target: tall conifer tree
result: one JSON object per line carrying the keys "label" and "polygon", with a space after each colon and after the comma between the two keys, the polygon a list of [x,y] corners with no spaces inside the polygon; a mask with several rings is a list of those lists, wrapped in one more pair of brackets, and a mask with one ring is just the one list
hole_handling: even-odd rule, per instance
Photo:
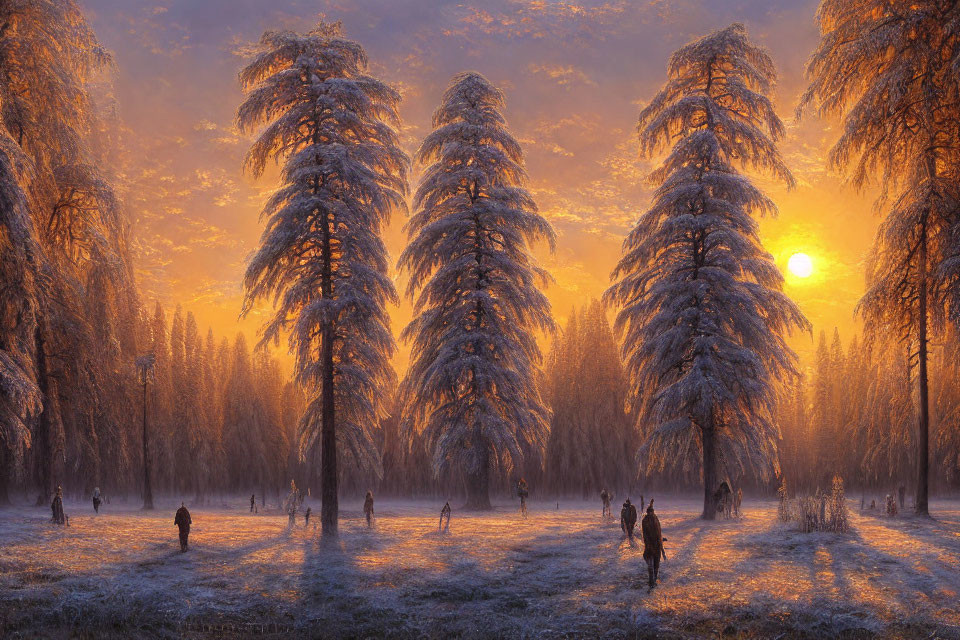
{"label": "tall conifer tree", "polygon": [[525,178],[521,147],[505,127],[503,94],[478,73],[464,72],[454,77],[433,117],[434,130],[422,141],[417,160],[428,165],[415,195],[415,212],[407,226],[410,241],[399,262],[410,277],[408,294],[415,299],[415,317],[402,334],[413,343],[412,361],[402,388],[406,417],[414,428],[424,432],[432,450],[435,475],[453,467],[465,473],[469,507],[490,509],[489,488],[491,471],[519,470],[526,458],[541,454],[548,430],[548,414],[537,383],[541,354],[535,340],[536,331],[554,329],[549,303],[538,287],[550,278],[533,260],[528,245],[542,238],[553,244],[554,232],[523,185]]}
{"label": "tall conifer tree", "polygon": [[282,184],[263,210],[266,228],[245,275],[246,313],[261,299],[274,300],[276,313],[264,327],[261,346],[289,333],[289,346],[295,355],[297,380],[311,391],[311,399],[302,422],[305,451],[314,452],[319,444],[322,478],[321,522],[324,535],[336,535],[338,518],[338,441],[362,464],[379,471],[379,459],[369,432],[383,414],[383,392],[395,377],[388,361],[395,348],[386,305],[398,299],[388,272],[387,252],[381,234],[392,210],[405,210],[407,156],[398,147],[397,133],[399,93],[367,73],[367,56],[360,45],[343,37],[340,24],[321,23],[307,34],[268,31],[260,38],[261,51],[239,76],[248,96],[238,111],[237,122],[245,132],[264,127],[248,153],[247,166],[258,177],[271,158],[283,162]]}
{"label": "tall conifer tree", "polygon": [[775,213],[776,205],[737,170],[736,165],[763,170],[792,186],[793,180],[774,143],[784,132],[768,96],[776,75],[769,54],[749,43],[743,25],[735,24],[680,48],[671,58],[666,85],[642,111],[639,124],[641,149],[647,156],[671,144],[670,154],[650,176],[657,186],[653,202],[626,239],[624,253],[613,274],[616,281],[605,296],[620,307],[616,322],[623,334],[623,353],[636,390],[644,392],[643,418],[655,427],[644,447],[654,465],[662,467],[667,460],[697,452],[686,461],[700,467],[704,485],[704,519],[716,518],[715,492],[723,474],[738,475],[750,467],[762,476],[778,469],[776,450],[778,431],[771,417],[778,382],[783,376],[796,374],[795,356],[785,342],[786,331],[808,325],[798,307],[782,293],[783,277],[760,242],[754,214]]}
{"label": "tall conifer tree", "polygon": [[957,72],[960,55],[960,5],[954,2],[919,0],[907,3],[882,0],[822,0],[818,13],[822,39],[807,68],[812,80],[800,107],[815,104],[823,115],[841,115],[844,131],[830,153],[830,165],[850,170],[855,186],[862,187],[878,176],[883,194],[877,205],[887,213],[879,229],[868,271],[868,290],[857,307],[865,318],[868,337],[897,334],[910,344],[910,363],[916,367],[919,392],[919,423],[916,458],[916,513],[928,514],[930,408],[928,359],[932,331],[942,326],[946,310],[951,308],[954,319],[960,316],[960,192],[960,83]]}

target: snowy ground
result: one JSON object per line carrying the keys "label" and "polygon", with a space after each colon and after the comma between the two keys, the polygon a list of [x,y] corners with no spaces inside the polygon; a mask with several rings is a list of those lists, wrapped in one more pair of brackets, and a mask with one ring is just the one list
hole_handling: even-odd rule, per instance
{"label": "snowy ground", "polygon": [[321,547],[314,527],[288,529],[283,514],[247,514],[241,498],[234,509],[192,508],[191,551],[179,554],[172,504],[151,515],[106,504],[98,517],[87,504],[67,504],[71,527],[64,529],[49,524],[49,509],[19,507],[0,511],[0,637],[197,637],[589,637],[859,637],[960,638],[960,501],[933,501],[934,520],[862,516],[852,511],[853,530],[847,535],[798,533],[776,522],[775,502],[746,502],[744,519],[708,523],[698,520],[696,502],[658,499],[668,555],[660,586],[648,594],[641,549],[622,540],[617,523],[600,521],[598,504],[532,502],[529,519],[521,519],[512,503],[489,515],[472,515],[454,511],[450,534],[437,534],[438,504],[379,501],[374,529],[365,529],[358,500],[342,504],[340,543]]}

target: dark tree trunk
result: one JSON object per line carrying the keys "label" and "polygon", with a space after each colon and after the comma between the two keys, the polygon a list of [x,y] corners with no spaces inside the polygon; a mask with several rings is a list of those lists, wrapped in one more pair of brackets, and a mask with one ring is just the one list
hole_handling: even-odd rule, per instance
{"label": "dark tree trunk", "polygon": [[10,480],[9,475],[10,466],[9,461],[9,457],[6,451],[0,452],[0,506],[10,505],[11,503],[8,490]]}
{"label": "dark tree trunk", "polygon": [[336,536],[338,531],[338,478],[335,421],[332,331],[329,326],[324,329],[322,362],[323,370],[322,392],[321,475],[321,527],[323,536]]}
{"label": "dark tree trunk", "polygon": [[148,385],[145,378],[143,385],[143,410],[142,433],[143,455],[144,485],[143,498],[144,500],[142,509],[146,510],[154,510],[151,477],[151,462],[149,452],[148,419],[147,418],[147,389]]}
{"label": "dark tree trunk", "polygon": [[311,452],[308,473],[308,480],[312,495],[319,496],[323,495],[320,491],[321,481],[320,453],[315,444]]}
{"label": "dark tree trunk", "polygon": [[57,418],[58,402],[56,384],[49,374],[46,356],[44,328],[42,320],[37,325],[35,332],[38,386],[42,396],[42,408],[37,420],[38,437],[34,439],[36,443],[35,461],[39,491],[36,506],[45,506],[50,504],[54,491],[57,457],[57,436],[54,432]]}
{"label": "dark tree trunk", "polygon": [[928,500],[929,456],[929,409],[927,361],[928,357],[927,342],[928,338],[927,333],[927,257],[926,224],[920,242],[919,260],[920,264],[919,303],[919,314],[918,357],[920,410],[917,447],[917,480],[915,510],[918,515],[929,515]]}
{"label": "dark tree trunk", "polygon": [[485,449],[481,459],[480,468],[476,473],[468,474],[466,480],[467,501],[464,508],[472,510],[491,510],[492,507],[489,496],[489,452]]}
{"label": "dark tree trunk", "polygon": [[[338,532],[338,479],[335,416],[334,372],[334,347],[333,342],[335,334],[332,322],[326,318],[322,330],[322,382],[321,481],[321,532],[324,537],[336,537]],[[331,231],[327,213],[322,213],[323,260],[321,288],[323,299],[333,298]]]}
{"label": "dark tree trunk", "polygon": [[716,520],[717,508],[717,502],[715,498],[715,493],[717,489],[717,467],[716,444],[716,433],[713,427],[702,430],[703,452],[704,509],[702,518],[706,520]]}
{"label": "dark tree trunk", "polygon": [[[477,431],[472,445],[482,450],[477,472],[467,474],[465,485],[467,496],[465,508],[473,510],[492,510],[489,495],[489,445]],[[474,210],[473,216],[474,230],[474,249],[476,289],[481,292],[485,290],[488,271],[483,262],[486,232],[480,222],[479,214]],[[482,330],[486,325],[483,307],[478,296],[476,304],[474,321],[476,330]],[[467,195],[472,205],[480,198],[481,186],[479,180],[475,180],[467,189]],[[477,386],[477,374],[473,370],[473,392],[476,396],[485,392]]]}

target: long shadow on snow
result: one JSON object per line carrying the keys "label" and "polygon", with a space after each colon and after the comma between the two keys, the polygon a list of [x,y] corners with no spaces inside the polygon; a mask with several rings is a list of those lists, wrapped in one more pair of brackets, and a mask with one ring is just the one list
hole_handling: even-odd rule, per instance
{"label": "long shadow on snow", "polygon": [[[431,576],[404,599],[413,607],[437,611],[456,611],[456,616],[451,620],[444,617],[445,630],[455,635],[469,637],[501,636],[518,637],[561,635],[590,636],[614,630],[619,634],[632,632],[631,616],[611,616],[621,609],[619,600],[611,597],[611,591],[619,585],[635,586],[641,567],[645,578],[645,567],[640,560],[640,546],[630,547],[622,540],[619,528],[589,524],[574,530],[570,526],[546,525],[543,533],[526,542],[509,548],[500,562],[487,570],[477,566],[466,576],[460,567]],[[642,591],[633,591],[636,598],[646,591]]]}
{"label": "long shadow on snow", "polygon": [[419,637],[421,633],[410,627],[407,613],[396,606],[395,585],[379,583],[377,572],[358,561],[363,553],[382,550],[391,545],[393,539],[376,528],[367,529],[362,517],[346,518],[340,520],[339,535],[335,541],[323,540],[318,534],[309,536],[302,544],[304,552],[298,587],[299,599],[296,605],[296,628],[303,637],[329,638],[346,637]]}
{"label": "long shadow on snow", "polygon": [[[854,632],[876,633],[885,629],[889,624],[902,622],[943,629],[940,622],[932,622],[934,611],[922,604],[939,600],[941,606],[949,606],[934,576],[916,571],[905,559],[885,553],[864,539],[855,525],[846,534],[824,533],[804,533],[773,523],[767,529],[738,539],[735,546],[747,553],[747,558],[733,568],[733,575],[747,576],[762,575],[770,571],[808,574],[812,592],[811,601],[795,603],[777,598],[776,594],[764,591],[751,594],[746,605],[738,606],[741,611],[762,611],[778,620],[786,613],[797,625],[816,624],[808,632],[825,637]],[[889,591],[892,585],[897,592],[896,600],[890,600]],[[730,611],[728,617],[737,618],[737,611]],[[823,581],[819,576],[830,573],[830,577]],[[873,589],[865,592],[863,581]],[[871,593],[881,597],[870,598]]]}

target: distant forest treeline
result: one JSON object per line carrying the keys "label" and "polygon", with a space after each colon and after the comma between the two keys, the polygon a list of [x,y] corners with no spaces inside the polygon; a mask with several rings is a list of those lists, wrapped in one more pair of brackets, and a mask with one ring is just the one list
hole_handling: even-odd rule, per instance
{"label": "distant forest treeline", "polygon": [[[300,455],[298,425],[305,399],[298,387],[284,376],[276,360],[251,349],[242,333],[231,340],[200,333],[192,313],[177,308],[170,322],[160,304],[136,323],[141,342],[158,360],[148,388],[148,418],[153,447],[154,490],[203,502],[223,493],[255,493],[276,504],[291,480],[315,493],[319,488],[317,465]],[[812,372],[785,393],[777,411],[782,437],[779,448],[783,476],[791,491],[827,488],[834,474],[842,475],[851,489],[870,488],[887,491],[910,480],[914,462],[915,417],[904,355],[894,348],[866,347],[855,337],[845,350],[835,330],[831,342],[822,331]],[[695,449],[660,471],[651,469],[636,452],[645,435],[631,413],[629,385],[605,310],[597,301],[571,313],[548,356],[543,382],[553,416],[543,464],[497,478],[494,487],[505,496],[523,475],[537,497],[568,496],[593,498],[603,486],[622,496],[648,490],[694,490],[699,484]],[[85,497],[96,487],[111,495],[139,495],[142,479],[140,392],[131,363],[127,368],[124,401],[129,413],[112,432],[71,432],[57,478],[69,496]],[[343,468],[342,486],[346,494],[359,495],[370,488],[380,495],[434,497],[465,496],[462,479],[453,474],[434,479],[424,441],[402,434],[395,413],[373,430],[382,456],[382,478],[356,466]],[[960,411],[957,340],[953,336],[934,358],[937,379],[951,381],[934,393],[934,466],[943,471],[931,479],[935,488],[954,491],[960,484],[957,422]],[[777,485],[751,477],[729,479],[772,495]],[[28,455],[29,468],[41,464]]]}

